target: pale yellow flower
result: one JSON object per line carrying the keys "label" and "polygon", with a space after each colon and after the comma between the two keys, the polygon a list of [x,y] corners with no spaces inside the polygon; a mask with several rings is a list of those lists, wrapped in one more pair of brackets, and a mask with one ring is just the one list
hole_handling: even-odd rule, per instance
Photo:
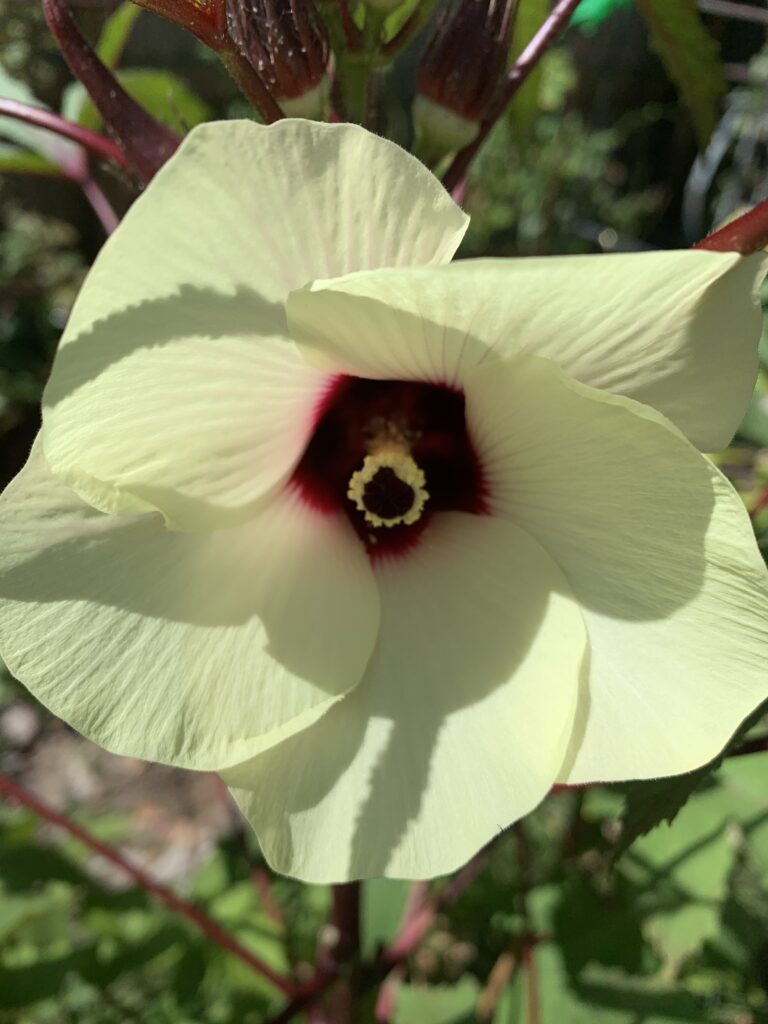
{"label": "pale yellow flower", "polygon": [[703,252],[450,262],[467,220],[432,176],[407,153],[359,128],[286,121],[267,128],[244,122],[206,125],[193,131],[103,248],[74,308],[45,394],[43,429],[27,466],[0,499],[0,650],[12,671],[53,711],[112,752],[223,773],[276,869],[310,880],[336,881],[368,875],[419,877],[450,871],[541,800],[553,783],[643,778],[688,771],[716,754],[743,718],[768,694],[768,587],[747,516],[733,488],[699,451],[723,448],[738,424],[754,382],[760,315],[754,294],[762,259]]}

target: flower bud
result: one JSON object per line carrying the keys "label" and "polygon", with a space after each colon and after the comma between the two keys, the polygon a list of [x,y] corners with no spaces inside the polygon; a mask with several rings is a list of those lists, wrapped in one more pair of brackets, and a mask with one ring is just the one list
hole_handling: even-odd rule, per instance
{"label": "flower bud", "polygon": [[261,79],[268,91],[286,115],[321,120],[326,118],[330,105],[330,80],[329,76],[330,44],[326,28],[312,0],[226,0],[228,31],[233,42]]}
{"label": "flower bud", "polygon": [[489,111],[505,73],[515,0],[453,0],[438,15],[433,33],[420,63],[417,76],[417,94],[413,109],[417,147],[423,159],[431,164],[472,142]]}

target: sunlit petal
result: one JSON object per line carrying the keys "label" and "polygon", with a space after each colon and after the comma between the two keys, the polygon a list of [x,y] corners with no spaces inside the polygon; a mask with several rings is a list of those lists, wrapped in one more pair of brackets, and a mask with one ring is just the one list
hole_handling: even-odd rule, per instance
{"label": "sunlit petal", "polygon": [[0,645],[9,668],[45,705],[84,734],[113,752],[199,769],[213,769],[236,763],[307,725],[360,680],[374,644],[378,622],[378,596],[369,563],[347,523],[312,512],[290,493],[284,494],[257,517],[241,526],[204,535],[168,532],[159,516],[119,517],[105,515],[84,504],[49,473],[37,444],[27,466],[0,498]]}
{"label": "sunlit petal", "polygon": [[487,363],[467,378],[467,419],[484,463],[490,507],[534,534],[561,567],[585,615],[591,650],[590,676],[564,778],[573,782],[650,777],[689,771],[720,751],[741,720],[768,694],[768,579],[742,502],[728,482],[671,424],[651,408],[580,385],[545,360],[519,358],[504,365]]}
{"label": "sunlit petal", "polygon": [[460,384],[466,371],[488,356],[490,348],[498,355],[533,354],[553,359],[571,375],[595,387],[641,400],[667,415],[701,450],[719,450],[727,445],[746,409],[756,376],[761,317],[754,291],[764,272],[765,257],[695,251],[680,251],[607,256],[461,261],[446,267],[388,270],[350,276],[340,281],[319,282],[289,297],[289,317],[294,333],[318,365],[343,365],[348,372],[373,377],[405,376]]}

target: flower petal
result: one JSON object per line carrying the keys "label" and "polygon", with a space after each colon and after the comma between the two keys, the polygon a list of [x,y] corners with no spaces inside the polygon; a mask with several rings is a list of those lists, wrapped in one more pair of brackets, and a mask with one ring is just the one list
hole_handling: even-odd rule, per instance
{"label": "flower petal", "polygon": [[277,870],[311,881],[338,881],[382,875],[416,879],[454,870],[499,831],[534,807],[548,791],[562,764],[571,730],[585,645],[583,621],[556,566],[535,541],[514,525],[492,518],[450,512],[436,517],[409,554],[375,563],[383,608],[380,638],[367,673],[359,687],[302,734],[223,774],[241,807],[256,829],[266,856]]}
{"label": "flower petal", "polygon": [[256,518],[238,527],[203,535],[168,531],[156,515],[127,518],[109,517],[84,504],[48,471],[38,442],[26,467],[0,498],[0,653],[12,672],[49,708],[87,736],[113,752],[199,769],[216,769],[238,762],[304,727],[360,680],[375,642],[378,625],[378,595],[368,560],[346,522],[308,510],[293,493],[284,493]]}
{"label": "flower petal", "polygon": [[739,724],[768,694],[768,578],[743,504],[727,480],[654,409],[580,385],[548,361],[522,357],[504,364],[488,362],[467,377],[467,418],[485,472],[490,508],[532,533],[559,564],[583,610],[592,649],[588,694],[582,705],[565,779],[572,782],[653,777],[691,771],[718,753]]}
{"label": "flower petal", "polygon": [[495,349],[498,355],[533,354],[553,359],[573,377],[598,388],[635,398],[664,412],[701,450],[719,450],[727,445],[746,409],[755,380],[761,315],[754,291],[764,271],[765,257],[690,251],[603,256],[461,261],[447,267],[386,270],[350,276],[340,281],[319,282],[290,296],[288,307],[292,334],[307,347],[308,358],[364,376],[422,378],[460,384],[466,371]]}
{"label": "flower petal", "polygon": [[193,530],[228,525],[251,517],[259,503],[287,478],[307,443],[315,421],[315,411],[327,388],[328,376],[310,367],[283,336],[282,311],[266,307],[256,295],[217,296],[183,288],[177,297],[143,304],[104,320],[95,331],[81,336],[60,349],[44,399],[43,444],[50,469],[88,503],[106,513],[131,514],[160,510],[172,529]]}
{"label": "flower petal", "polygon": [[44,447],[51,469],[97,509],[130,514],[157,508],[178,528],[206,527],[234,509],[250,514],[252,503],[287,476],[303,446],[315,398],[325,379],[304,365],[286,337],[283,303],[288,291],[316,277],[336,276],[360,269],[450,260],[468,220],[424,166],[396,145],[353,126],[286,120],[268,128],[249,121],[206,124],[193,130],[104,246],[78,297],[61,344],[44,401]]}

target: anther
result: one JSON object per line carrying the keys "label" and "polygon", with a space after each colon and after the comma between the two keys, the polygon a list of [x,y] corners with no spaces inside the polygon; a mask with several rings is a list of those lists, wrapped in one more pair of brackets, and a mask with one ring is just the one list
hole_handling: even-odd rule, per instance
{"label": "anther", "polygon": [[354,473],[350,479],[347,496],[364,515],[365,521],[375,527],[390,527],[401,524],[411,525],[420,518],[426,501],[429,497],[424,474],[407,451],[389,441],[364,458],[362,467]]}

